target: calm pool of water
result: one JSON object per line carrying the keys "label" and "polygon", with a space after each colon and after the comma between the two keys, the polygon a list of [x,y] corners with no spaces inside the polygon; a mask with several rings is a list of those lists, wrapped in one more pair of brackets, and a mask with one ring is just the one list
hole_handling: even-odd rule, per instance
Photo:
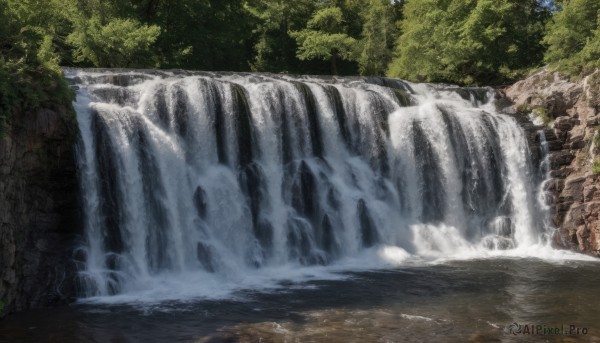
{"label": "calm pool of water", "polygon": [[116,305],[78,304],[59,308],[31,311],[10,316],[0,322],[0,342],[287,342],[521,342],[538,341],[561,342],[600,342],[600,264],[595,262],[569,261],[549,263],[538,259],[499,259],[449,262],[441,265],[405,267],[382,271],[352,273],[345,280],[290,283],[278,290],[268,293],[247,291],[236,294],[238,300],[170,302],[157,305],[139,304]]}

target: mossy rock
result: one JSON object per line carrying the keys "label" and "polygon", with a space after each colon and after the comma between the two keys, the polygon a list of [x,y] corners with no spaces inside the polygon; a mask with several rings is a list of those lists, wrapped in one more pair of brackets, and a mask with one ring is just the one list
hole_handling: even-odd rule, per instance
{"label": "mossy rock", "polygon": [[488,97],[488,92],[486,89],[482,88],[474,88],[462,87],[464,88],[459,88],[454,91],[465,100],[469,101],[473,98],[476,100],[481,103],[485,103],[489,100]]}
{"label": "mossy rock", "polygon": [[600,174],[600,159],[595,159],[593,163],[592,164],[592,172],[597,175]]}
{"label": "mossy rock", "polygon": [[540,118],[546,126],[548,126],[552,123],[553,119],[548,114],[546,109],[542,106],[535,106],[531,111],[532,114],[536,117]]}
{"label": "mossy rock", "polygon": [[391,88],[394,93],[398,101],[401,105],[403,107],[407,107],[411,105],[411,99],[409,94],[405,91],[400,89],[395,88]]}

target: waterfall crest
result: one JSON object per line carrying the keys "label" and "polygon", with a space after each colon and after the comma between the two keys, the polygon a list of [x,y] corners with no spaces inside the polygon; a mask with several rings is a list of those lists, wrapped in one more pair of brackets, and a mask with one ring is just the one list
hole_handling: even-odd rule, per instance
{"label": "waterfall crest", "polygon": [[415,84],[385,78],[328,78],[283,76],[277,75],[68,69],[67,77],[78,89],[75,105],[81,134],[78,153],[85,222],[85,241],[77,252],[81,267],[80,278],[83,297],[115,295],[144,289],[144,284],[162,275],[184,278],[193,274],[202,276],[193,281],[207,282],[244,271],[285,266],[331,265],[345,258],[359,256],[365,251],[397,249],[407,256],[425,258],[447,256],[466,251],[497,251],[539,244],[544,230],[541,207],[538,201],[539,181],[537,167],[532,165],[525,135],[514,118],[496,111],[492,90]]}

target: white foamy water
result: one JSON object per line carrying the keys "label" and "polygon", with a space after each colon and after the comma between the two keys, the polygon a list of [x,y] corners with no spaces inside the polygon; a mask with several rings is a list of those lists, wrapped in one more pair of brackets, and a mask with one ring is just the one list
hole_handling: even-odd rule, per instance
{"label": "white foamy water", "polygon": [[81,295],[84,300],[113,303],[233,297],[240,290],[271,290],[281,288],[281,281],[345,278],[343,271],[388,268],[404,265],[443,263],[448,260],[535,257],[557,262],[588,257],[549,248],[547,212],[541,192],[545,171],[532,163],[526,137],[514,118],[496,111],[491,90],[435,86],[378,78],[318,78],[247,74],[96,71],[66,70],[67,77],[78,86],[76,107],[81,135],[78,151],[85,218],[85,242],[78,250]]}

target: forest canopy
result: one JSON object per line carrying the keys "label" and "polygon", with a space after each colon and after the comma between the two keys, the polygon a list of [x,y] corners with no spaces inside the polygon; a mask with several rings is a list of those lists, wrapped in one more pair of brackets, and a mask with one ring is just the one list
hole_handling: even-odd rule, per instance
{"label": "forest canopy", "polygon": [[294,0],[0,0],[0,122],[17,107],[34,107],[48,100],[52,93],[69,97],[61,77],[61,66],[185,69],[270,72],[304,74],[331,74],[399,77],[413,81],[448,82],[463,85],[491,85],[508,83],[522,76],[530,70],[548,64],[571,76],[589,73],[600,65],[600,1],[593,0]]}

